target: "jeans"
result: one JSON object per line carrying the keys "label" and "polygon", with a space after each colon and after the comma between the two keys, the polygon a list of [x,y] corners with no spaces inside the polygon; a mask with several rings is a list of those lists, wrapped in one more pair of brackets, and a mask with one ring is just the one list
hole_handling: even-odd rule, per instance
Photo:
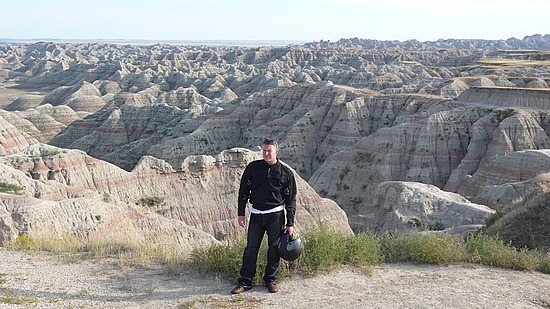
{"label": "jeans", "polygon": [[240,273],[239,284],[246,286],[252,286],[252,282],[256,272],[258,254],[263,237],[267,231],[268,241],[267,264],[263,278],[264,282],[268,284],[276,281],[280,271],[280,257],[277,251],[276,243],[282,231],[285,221],[284,211],[280,211],[275,213],[263,214],[251,214],[247,236],[247,244],[243,254],[243,261]]}

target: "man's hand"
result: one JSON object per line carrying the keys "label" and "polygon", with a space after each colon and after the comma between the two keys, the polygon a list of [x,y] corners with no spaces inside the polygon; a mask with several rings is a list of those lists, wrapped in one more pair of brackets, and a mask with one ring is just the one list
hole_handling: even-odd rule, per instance
{"label": "man's hand", "polygon": [[238,225],[242,227],[246,226],[245,225],[245,216],[238,216]]}
{"label": "man's hand", "polygon": [[293,226],[286,226],[286,233],[291,236],[293,235]]}

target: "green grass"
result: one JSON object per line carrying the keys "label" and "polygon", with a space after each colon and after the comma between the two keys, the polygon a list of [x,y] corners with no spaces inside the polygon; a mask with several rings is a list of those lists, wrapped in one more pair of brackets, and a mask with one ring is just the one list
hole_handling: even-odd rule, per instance
{"label": "green grass", "polygon": [[409,262],[431,264],[448,264],[466,261],[466,253],[461,244],[463,240],[459,237],[430,233],[394,234],[388,234],[381,238],[382,248],[382,254],[384,257],[384,261],[389,263],[396,262]]}
{"label": "green grass", "polygon": [[24,188],[18,185],[6,183],[4,182],[0,182],[0,192],[5,193],[9,193],[18,195],[22,195],[24,190]]}
{"label": "green grass", "polygon": [[187,255],[181,254],[177,248],[164,245],[159,245],[153,242],[141,241],[127,237],[128,235],[109,236],[101,235],[84,239],[69,235],[60,237],[44,236],[37,238],[24,234],[9,243],[5,246],[11,250],[24,251],[30,254],[40,253],[45,252],[57,255],[58,259],[62,262],[72,263],[88,259],[114,258],[120,266],[133,265],[131,266],[149,267],[153,265],[163,264],[168,269],[177,274],[183,267],[188,265],[189,259]]}
{"label": "green grass", "polygon": [[8,291],[1,291],[0,294],[0,303],[19,305],[23,305],[28,304],[34,303],[32,304],[38,303],[38,299],[27,294],[23,295],[15,294]]}
{"label": "green grass", "polygon": [[[290,274],[300,273],[310,275],[325,273],[346,265],[358,268],[368,273],[375,266],[385,263],[409,263],[446,265],[456,263],[472,263],[517,270],[534,271],[550,274],[550,253],[544,253],[537,250],[517,249],[501,240],[496,236],[489,236],[480,232],[474,233],[465,238],[441,233],[425,232],[403,233],[390,233],[380,236],[369,233],[349,234],[330,227],[326,224],[308,227],[301,236],[304,243],[304,250],[298,259],[292,262],[282,261],[281,281]],[[165,245],[161,247],[155,244],[118,237],[80,240],[73,236],[59,237],[45,237],[37,239],[27,235],[23,235],[7,245],[9,249],[31,252],[45,251],[53,253],[70,262],[91,258],[117,258],[120,264],[146,267],[161,264],[174,273],[180,273],[185,267],[193,267],[203,273],[213,273],[228,279],[238,279],[242,256],[246,243],[246,237],[243,233],[227,243],[195,248],[190,254],[183,254],[178,250]],[[265,237],[259,252],[255,284],[260,284],[266,264],[267,245]]]}
{"label": "green grass", "polygon": [[[2,288],[0,291],[0,304],[3,303],[8,304],[21,305],[33,303],[37,303],[38,299],[27,294],[22,295],[13,293],[11,291]],[[8,274],[0,273],[0,285],[6,284]]]}
{"label": "green grass", "polygon": [[4,273],[0,273],[0,285],[2,285],[7,282],[7,279],[3,278],[7,276],[8,275]]}
{"label": "green grass", "polygon": [[[446,234],[421,232],[409,233],[388,233],[382,236],[366,233],[360,233],[356,235],[345,234],[326,225],[321,225],[306,230],[302,237],[305,245],[302,254],[296,261],[290,262],[283,261],[283,275],[300,272],[311,275],[329,272],[341,266],[348,265],[369,271],[374,266],[384,263],[409,263],[446,265],[456,263],[473,263],[510,269],[550,273],[550,254],[545,254],[537,250],[517,249],[505,243],[494,236],[488,236],[481,233],[472,234],[466,238]],[[215,245],[211,247],[194,251],[191,264],[204,272],[213,272],[224,275],[230,278],[237,278],[241,263],[241,258],[244,247],[245,241],[244,235],[231,245]],[[262,248],[258,260],[257,277],[262,274],[265,263],[265,254],[266,248]]]}
{"label": "green grass", "polygon": [[548,273],[548,263],[550,263],[550,254],[545,255],[538,251],[534,250],[528,250],[524,248],[518,250],[510,245],[506,244],[495,236],[490,236],[479,233],[472,235],[471,239],[466,245],[467,251],[471,262],[497,267],[530,271],[539,271]]}
{"label": "green grass", "polygon": [[[202,273],[214,273],[218,275],[224,276],[229,279],[238,277],[242,261],[242,256],[246,243],[246,238],[242,235],[230,244],[217,244],[204,248],[195,248],[191,254],[190,263]],[[265,271],[267,252],[267,243],[265,237],[260,248],[257,264],[257,270],[255,279],[255,283],[260,283]]]}

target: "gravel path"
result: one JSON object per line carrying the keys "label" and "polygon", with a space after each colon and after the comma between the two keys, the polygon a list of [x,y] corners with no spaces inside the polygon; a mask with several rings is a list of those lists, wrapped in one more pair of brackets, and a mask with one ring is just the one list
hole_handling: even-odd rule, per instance
{"label": "gravel path", "polygon": [[[232,282],[209,276],[205,277],[190,269],[177,276],[160,269],[139,269],[120,267],[104,261],[90,260],[72,264],[61,263],[53,256],[31,255],[0,249],[0,308],[190,308],[302,308],[309,306],[322,308],[550,308],[550,275],[500,269],[476,265],[464,265],[460,264],[448,266],[401,264],[386,264],[374,270],[370,276],[351,269],[338,270],[326,275],[309,278],[293,276],[280,283],[280,293],[270,294],[262,285],[240,295],[231,295]],[[23,299],[24,305],[7,304],[5,300]]]}

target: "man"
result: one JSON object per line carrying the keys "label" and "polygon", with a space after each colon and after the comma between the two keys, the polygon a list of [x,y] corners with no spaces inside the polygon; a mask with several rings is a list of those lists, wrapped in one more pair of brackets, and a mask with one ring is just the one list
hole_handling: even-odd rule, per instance
{"label": "man", "polygon": [[[270,293],[279,292],[276,282],[280,269],[280,257],[277,251],[276,243],[284,227],[289,236],[293,234],[293,229],[296,206],[296,184],[294,176],[290,168],[280,163],[277,158],[278,152],[278,142],[269,138],[263,141],[262,150],[263,160],[257,160],[249,163],[242,175],[238,197],[238,223],[240,227],[245,227],[245,209],[248,201],[251,205],[250,218],[247,235],[247,244],[243,254],[243,259],[237,286],[231,292],[236,295],[252,288],[252,283],[256,272],[258,253],[264,234],[267,233],[268,239],[267,265],[263,279]],[[286,211],[286,225],[285,222],[285,209]]]}

